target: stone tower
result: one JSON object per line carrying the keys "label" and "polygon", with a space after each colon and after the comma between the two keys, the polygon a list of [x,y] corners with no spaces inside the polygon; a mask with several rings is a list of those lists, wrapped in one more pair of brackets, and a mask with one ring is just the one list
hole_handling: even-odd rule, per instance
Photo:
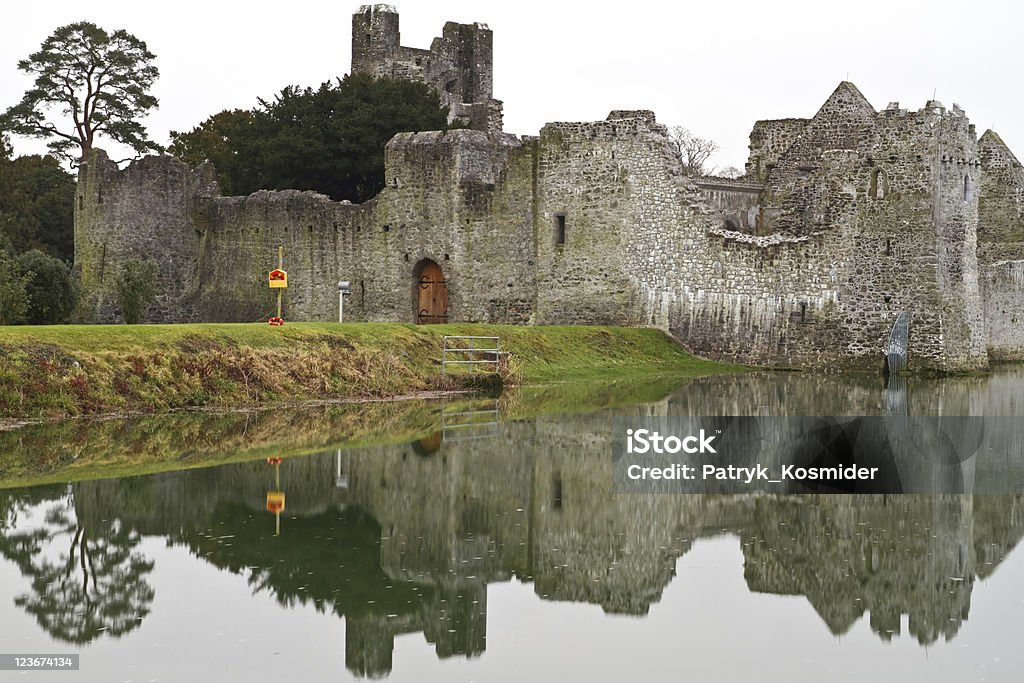
{"label": "stone tower", "polygon": [[437,91],[443,105],[449,107],[449,121],[458,121],[474,129],[492,133],[501,132],[501,103],[492,98],[493,80],[493,33],[486,25],[478,23],[466,24],[447,22],[443,27],[442,36],[433,40],[430,49],[403,47],[400,40],[399,15],[391,4],[363,5],[352,19],[352,73],[408,79],[425,83]]}

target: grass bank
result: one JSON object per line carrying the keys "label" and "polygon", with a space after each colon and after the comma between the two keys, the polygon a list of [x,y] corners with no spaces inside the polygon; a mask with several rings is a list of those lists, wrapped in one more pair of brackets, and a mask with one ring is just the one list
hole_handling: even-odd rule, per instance
{"label": "grass bank", "polygon": [[143,413],[202,407],[226,408],[331,399],[387,398],[419,392],[480,386],[466,374],[442,375],[440,370],[442,335],[499,336],[509,361],[503,373],[506,382],[530,383],[668,374],[680,376],[732,371],[738,368],[693,358],[656,329],[568,326],[534,327],[466,324],[427,326],[382,323],[293,323],[277,329],[262,324],[0,327],[0,418],[49,418],[108,413]]}

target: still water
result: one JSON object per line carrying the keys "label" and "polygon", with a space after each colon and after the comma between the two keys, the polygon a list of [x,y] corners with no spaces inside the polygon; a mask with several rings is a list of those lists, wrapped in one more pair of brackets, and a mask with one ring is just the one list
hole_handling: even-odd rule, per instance
{"label": "still water", "polygon": [[[0,653],[80,653],[81,671],[0,675],[5,680],[60,681],[340,681],[371,678],[393,681],[864,680],[1018,681],[1024,679],[1024,555],[1017,548],[1024,531],[1024,495],[943,496],[616,495],[611,491],[611,416],[872,414],[1024,416],[1024,370],[1008,367],[991,376],[914,382],[893,392],[874,383],[786,374],[731,376],[646,384],[566,386],[520,392],[494,401],[337,406],[284,413],[197,415],[32,427],[0,437]],[[1024,463],[1024,431],[1005,446],[1007,462]]]}

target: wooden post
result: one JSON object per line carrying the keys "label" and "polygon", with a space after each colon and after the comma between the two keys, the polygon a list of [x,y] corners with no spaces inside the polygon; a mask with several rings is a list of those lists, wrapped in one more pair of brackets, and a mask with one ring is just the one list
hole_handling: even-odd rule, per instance
{"label": "wooden post", "polygon": [[[283,288],[279,288],[277,294],[277,318],[280,319],[282,312],[282,300]],[[279,244],[278,254],[279,258],[278,269],[283,270],[283,244]]]}

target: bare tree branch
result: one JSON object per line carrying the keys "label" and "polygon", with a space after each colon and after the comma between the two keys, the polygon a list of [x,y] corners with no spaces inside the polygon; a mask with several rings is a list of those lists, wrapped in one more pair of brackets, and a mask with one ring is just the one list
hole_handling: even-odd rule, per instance
{"label": "bare tree branch", "polygon": [[711,155],[718,150],[718,145],[711,140],[698,137],[683,126],[673,126],[669,131],[669,137],[674,149],[679,157],[687,174],[695,176],[701,176],[708,175],[712,170],[705,165]]}

